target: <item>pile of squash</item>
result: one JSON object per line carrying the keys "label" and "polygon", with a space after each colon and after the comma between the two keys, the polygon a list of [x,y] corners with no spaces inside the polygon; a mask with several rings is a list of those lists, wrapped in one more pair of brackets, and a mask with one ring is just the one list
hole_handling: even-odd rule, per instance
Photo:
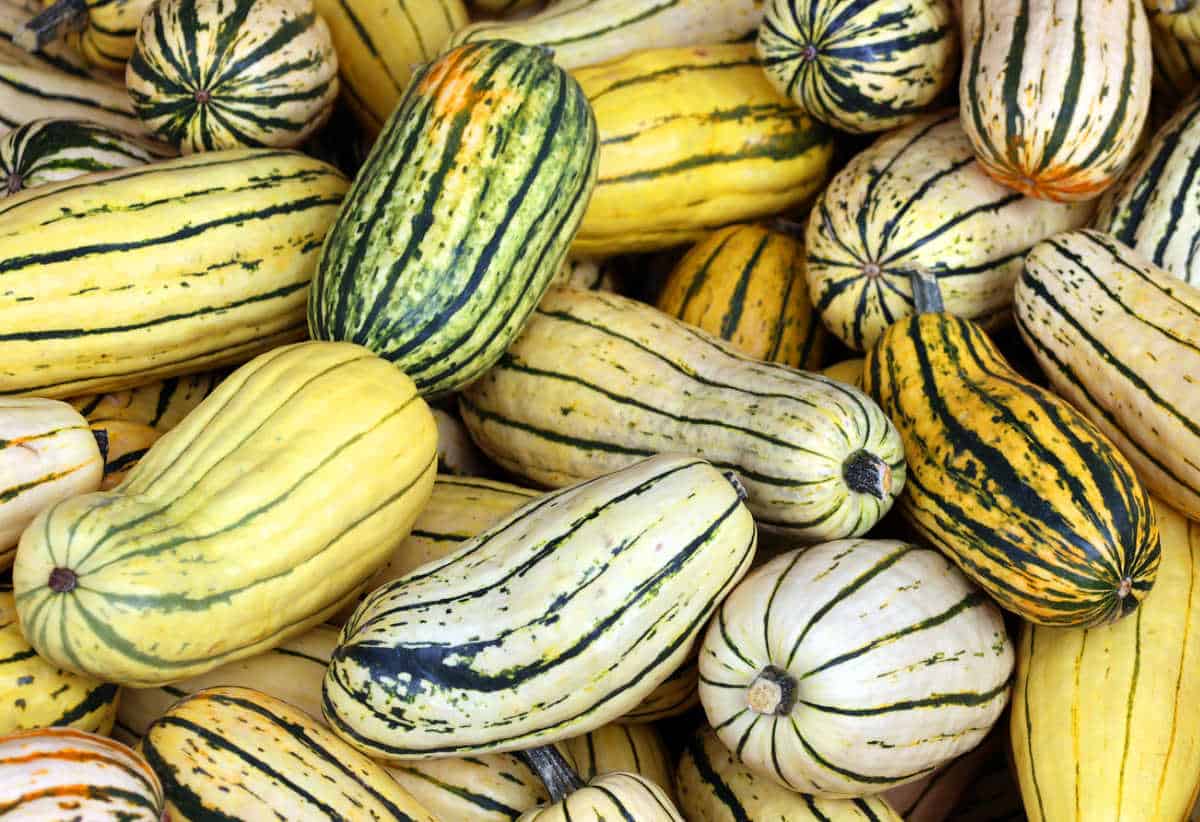
{"label": "pile of squash", "polygon": [[72,0],[0,0],[0,815],[27,820],[311,820],[735,822],[1188,820],[1200,787],[1200,91],[1200,5],[1174,0],[556,0]]}

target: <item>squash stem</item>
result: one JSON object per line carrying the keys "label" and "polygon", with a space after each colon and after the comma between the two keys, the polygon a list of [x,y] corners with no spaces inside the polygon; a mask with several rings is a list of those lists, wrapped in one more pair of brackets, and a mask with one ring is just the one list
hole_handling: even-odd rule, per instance
{"label": "squash stem", "polygon": [[773,665],[768,665],[757,674],[747,690],[747,703],[749,708],[759,714],[771,714],[783,716],[789,714],[795,706],[798,684],[794,677],[785,670]]}
{"label": "squash stem", "polygon": [[566,761],[559,751],[552,744],[521,751],[515,753],[540,777],[555,804],[561,802],[570,794],[584,787],[584,783]]}
{"label": "squash stem", "polygon": [[82,30],[87,24],[87,7],[86,0],[58,0],[54,4],[37,15],[16,30],[13,35],[13,42],[21,48],[32,52],[59,38],[64,32]]}
{"label": "squash stem", "polygon": [[931,313],[939,313],[945,311],[943,299],[937,279],[932,273],[922,268],[916,268],[911,271],[910,279],[915,308],[918,314]]}
{"label": "squash stem", "polygon": [[853,492],[869,494],[880,500],[885,500],[890,492],[892,484],[892,474],[890,466],[878,456],[868,451],[860,449],[849,455],[843,464],[843,479]]}

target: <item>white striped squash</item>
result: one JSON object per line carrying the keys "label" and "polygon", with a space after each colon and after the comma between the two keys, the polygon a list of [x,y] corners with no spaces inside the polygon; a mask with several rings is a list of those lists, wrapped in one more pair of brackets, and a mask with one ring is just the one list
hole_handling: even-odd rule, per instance
{"label": "white striped squash", "polygon": [[579,820],[622,820],[641,822],[684,822],[683,818],[663,791],[654,783],[635,774],[618,772],[603,775],[551,805],[526,812],[516,822],[575,822]]}
{"label": "white striped squash", "polygon": [[696,644],[683,664],[679,667],[636,707],[621,717],[621,723],[643,723],[654,722],[683,714],[699,704],[698,683],[699,679],[698,658],[698,644]]}
{"label": "white striped squash", "polygon": [[1134,154],[1149,110],[1152,61],[1149,32],[1142,0],[962,0],[964,64],[960,79],[960,111],[965,130],[984,169],[1002,184],[1039,198],[1064,201],[1093,199],[1112,184]]}
{"label": "white striped squash", "polygon": [[781,555],[752,572],[723,603],[705,637],[700,656],[700,695],[706,714],[722,740],[749,769],[791,790],[833,798],[874,794],[921,777],[980,743],[1008,702],[1014,655],[998,608],[940,553],[891,540],[843,540]]}
{"label": "white striped squash", "polygon": [[31,66],[0,63],[0,134],[36,119],[55,118],[92,121],[109,128],[140,137],[151,138],[154,134],[139,120],[126,88],[42,66]]}
{"label": "white striped squash", "polygon": [[328,27],[314,9],[311,0],[158,0],[143,17],[136,38],[134,52],[126,66],[126,84],[139,116],[151,130],[186,153],[250,147],[291,147],[300,145],[328,119],[338,92],[337,57]]}
{"label": "white striped squash", "polygon": [[1057,232],[1086,225],[1094,212],[1091,203],[1059,204],[1026,197],[992,180],[980,167],[955,112],[945,111],[919,120],[882,138],[851,160],[817,199],[808,221],[806,273],[811,297],[825,325],[852,350],[867,351],[892,321],[914,314],[910,278],[913,268],[923,268],[936,276],[948,311],[993,325],[1007,316],[1023,255],[1038,241]]}
{"label": "white striped squash", "polygon": [[657,785],[671,801],[675,803],[674,770],[666,745],[654,726],[645,724],[633,725],[610,723],[583,735],[558,742],[556,746],[567,762],[583,781],[588,782],[606,774],[620,772],[636,774]]}
{"label": "white striped squash", "polygon": [[0,198],[26,189],[69,179],[85,174],[142,165],[172,155],[153,144],[93,123],[60,119],[42,119],[28,122],[0,137]]}
{"label": "white striped squash", "polygon": [[[13,822],[46,822],[64,820],[130,822],[160,822],[167,818],[162,785],[154,772],[143,759],[121,743],[95,734],[67,728],[54,728],[21,732],[0,738],[0,815]],[[182,822],[182,818],[170,817],[173,822]]]}

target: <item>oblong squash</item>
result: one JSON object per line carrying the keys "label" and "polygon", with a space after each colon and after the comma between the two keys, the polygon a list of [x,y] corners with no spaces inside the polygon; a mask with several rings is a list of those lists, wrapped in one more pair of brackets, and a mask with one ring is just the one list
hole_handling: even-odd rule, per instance
{"label": "oblong squash", "polygon": [[832,132],[784,97],[767,80],[751,43],[651,49],[573,72],[595,112],[601,143],[597,184],[570,252],[578,256],[600,256],[663,249],[701,239],[714,228],[780,212],[804,202],[825,183],[832,156]]}
{"label": "oblong squash", "polygon": [[87,79],[90,75],[87,62],[77,50],[65,44],[46,42],[36,51],[22,45],[29,42],[25,29],[32,23],[41,4],[36,0],[3,0],[0,4],[0,60],[3,64],[46,68]]}
{"label": "oblong squash", "polygon": [[1162,558],[1154,591],[1133,616],[1114,625],[1066,630],[1025,625],[1018,648],[1018,667],[1011,722],[1012,751],[1029,822],[1103,822],[1121,819],[1185,819],[1200,787],[1200,527],[1155,500],[1154,508],[1162,537]]}
{"label": "oblong squash", "polygon": [[[106,72],[122,72],[133,51],[139,22],[156,0],[41,0],[47,10],[16,37],[31,48],[35,43],[39,52],[47,48],[49,40],[63,34],[63,43],[81,54],[88,65]],[[42,27],[43,20],[47,27]]]}
{"label": "oblong squash", "polygon": [[0,137],[0,176],[4,181],[0,197],[9,196],[25,189],[74,178],[85,174],[143,165],[174,154],[145,140],[141,140],[105,127],[83,121],[60,119],[43,119],[28,122]]}
{"label": "oblong squash", "polygon": [[555,288],[543,300],[526,330],[495,368],[459,395],[463,418],[481,448],[503,468],[545,485],[560,486],[611,471],[658,452],[695,453],[739,475],[759,526],[811,541],[865,533],[888,509],[903,487],[905,474],[900,442],[888,419],[861,392],[818,376],[747,358],[723,342],[639,302],[610,294]]}
{"label": "oblong squash", "polygon": [[387,362],[352,344],[310,342],[274,349],[237,370],[168,435],[156,443],[116,490],[75,497],[44,511],[28,529],[19,549],[13,577],[21,622],[32,645],[52,663],[125,685],[150,686],[181,680],[261,652],[324,621],[351,600],[402,540],[431,491],[436,465],[436,426],[411,381]]}
{"label": "oblong squash", "polygon": [[681,665],[637,706],[621,717],[620,722],[632,724],[654,722],[683,714],[699,704],[698,683],[699,679],[698,656],[699,646],[695,644],[685,662]]}
{"label": "oblong squash", "polygon": [[505,753],[457,757],[441,757],[396,763],[388,768],[388,773],[437,819],[442,821],[459,820],[466,822],[512,822],[525,812],[550,801],[550,797],[539,778],[517,755]]}
{"label": "oblong squash", "polygon": [[1152,58],[1148,26],[1142,0],[1095,0],[1089,3],[1053,2],[1030,3],[1026,0],[961,0],[964,59],[959,88],[962,123],[984,169],[1002,184],[1039,198],[1064,201],[1094,199],[1115,181],[1135,152],[1149,111]]}
{"label": "oblong squash", "polygon": [[433,411],[438,430],[438,453],[439,469],[449,474],[471,476],[488,473],[493,469],[486,457],[471,440],[469,433],[455,410],[435,407]]}
{"label": "oblong squash", "polygon": [[[384,761],[524,749],[569,738],[615,720],[636,705],[681,663],[711,612],[749,566],[755,547],[755,526],[732,480],[704,461],[677,456],[662,456],[534,500],[451,555],[371,593],[346,625],[325,682],[325,714],[332,727],[357,747]],[[557,592],[548,603],[545,591]]]}
{"label": "oblong squash", "polygon": [[153,137],[152,132],[141,122],[123,85],[115,85],[43,66],[31,66],[0,63],[0,135],[36,119],[55,118],[91,121],[112,129],[148,139]]}
{"label": "oblong squash", "polygon": [[0,275],[6,283],[0,297],[0,393],[28,393],[56,397],[120,389],[171,376],[242,362],[261,352],[304,337],[304,311],[317,253],[348,183],[334,167],[293,152],[261,150],[206,153],[135,168],[78,177],[0,201]]}
{"label": "oblong squash", "polygon": [[819,197],[808,220],[806,269],[809,291],[824,324],[851,349],[865,352],[891,322],[913,313],[910,277],[914,268],[924,269],[937,277],[948,311],[990,325],[1007,319],[1013,284],[1020,272],[1022,257],[1035,243],[1055,233],[1086,225],[1094,212],[1091,203],[1059,204],[1026,197],[996,182],[982,171],[954,111],[927,116],[881,139],[852,159]]}
{"label": "oblong squash", "polygon": [[123,390],[99,394],[86,394],[65,400],[90,422],[103,422],[113,420],[126,421],[150,426],[164,433],[174,427],[211,392],[225,375],[223,372],[207,372],[170,378]]}

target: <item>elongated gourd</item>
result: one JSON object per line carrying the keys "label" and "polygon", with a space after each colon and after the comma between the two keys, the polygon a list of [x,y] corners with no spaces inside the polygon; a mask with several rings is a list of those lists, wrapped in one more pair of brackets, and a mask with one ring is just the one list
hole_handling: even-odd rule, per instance
{"label": "elongated gourd", "polygon": [[1035,197],[1061,201],[1094,199],[1114,182],[1134,154],[1149,110],[1152,61],[1149,32],[1142,0],[1096,0],[1086,4],[1056,0],[1034,3],[1023,0],[961,0],[964,63],[959,85],[961,118],[982,167],[1000,183]]}
{"label": "elongated gourd", "polygon": [[908,462],[909,486],[899,510],[924,538],[947,554],[1000,605],[1033,623],[1067,627],[1095,626],[1128,616],[1151,590],[1159,560],[1158,535],[1146,490],[1116,447],[1088,419],[1059,398],[1013,372],[989,337],[974,323],[939,310],[934,278],[917,276],[919,314],[891,325],[867,356],[864,384],[902,433]]}
{"label": "elongated gourd", "polygon": [[0,197],[9,196],[25,189],[70,179],[86,174],[143,165],[174,154],[146,141],[85,121],[58,119],[33,120],[0,137],[0,176],[4,182]]}
{"label": "elongated gourd", "polygon": [[588,66],[616,59],[637,51],[660,48],[702,46],[738,40],[755,30],[763,16],[762,0],[677,0],[665,3],[654,0],[565,0],[525,19],[477,22],[459,29],[450,41],[453,45],[484,40],[504,39],[544,47],[553,51],[555,61],[567,69]]}
{"label": "elongated gourd", "polygon": [[360,820],[382,822],[438,822],[379,766],[346,744],[312,717],[279,699],[246,688],[224,687],[205,689],[182,700],[151,725],[139,748],[162,781],[170,820],[181,822],[222,819]]}
{"label": "elongated gourd", "polygon": [[311,342],[274,349],[235,371],[174,430],[156,443],[116,490],[74,497],[43,511],[28,529],[19,549],[13,577],[21,623],[32,645],[50,662],[120,684],[147,687],[185,679],[268,649],[321,623],[351,600],[402,540],[429,496],[436,468],[436,426],[409,378],[359,345]]}
{"label": "elongated gourd", "polygon": [[709,615],[749,566],[755,547],[755,525],[734,481],[704,461],[678,456],[662,456],[534,500],[451,555],[371,593],[346,625],[325,682],[325,714],[332,727],[357,747],[384,761],[514,750],[552,743],[600,727],[634,707],[681,663]]}
{"label": "elongated gourd", "polygon": [[5,283],[0,299],[0,394],[20,393],[56,397],[122,389],[167,377],[243,362],[261,352],[304,337],[304,312],[317,253],[348,183],[334,167],[289,151],[241,150],[188,156],[149,166],[87,175],[0,201],[0,273]]}
{"label": "elongated gourd", "polygon": [[143,424],[165,433],[176,426],[194,408],[213,391],[223,376],[224,372],[206,372],[156,381],[130,389],[104,393],[79,395],[65,400],[91,423],[117,420]]}
{"label": "elongated gourd", "polygon": [[772,363],[762,363],[739,354],[723,342],[639,302],[605,293],[558,289],[544,297],[526,330],[495,368],[460,394],[463,419],[484,451],[503,468],[545,485],[560,486],[615,470],[657,452],[694,452],[740,476],[759,526],[810,541],[864,534],[889,508],[905,483],[901,443],[890,422],[866,396],[846,385]]}
{"label": "elongated gourd", "polygon": [[924,269],[937,277],[948,311],[990,326],[1008,320],[1014,282],[1020,271],[1022,257],[1035,243],[1058,232],[1087,225],[1095,209],[1091,203],[1060,204],[1027,197],[996,182],[982,170],[954,110],[926,116],[881,139],[851,160],[818,198],[808,222],[806,269],[809,291],[824,324],[851,349],[865,352],[892,322],[913,313],[910,277],[914,269]]}
{"label": "elongated gourd", "polygon": [[654,722],[683,714],[699,705],[698,681],[699,681],[698,644],[679,667],[636,707],[621,717],[621,723],[645,723]]}
{"label": "elongated gourd", "polygon": [[565,256],[593,187],[596,170],[596,131],[592,113],[577,83],[540,50],[502,40],[459,47],[418,70],[347,196],[321,252],[309,305],[309,329],[314,338],[352,341],[367,346],[405,371],[426,395],[455,390],[480,376],[502,355],[544,293]]}
{"label": "elongated gourd", "polygon": [[137,116],[125,87],[77,75],[50,67],[0,63],[0,135],[36,119],[56,118],[92,121],[108,128],[149,139],[154,136]]}
{"label": "elongated gourd", "polygon": [[1200,443],[1200,397],[1194,387],[1200,378],[1200,288],[1182,283],[1147,260],[1144,256],[1096,230],[1060,234],[1035,247],[1026,260],[1025,271],[1017,285],[1015,307],[1021,333],[1057,393],[1078,408],[1118,446],[1151,492],[1192,519],[1200,519],[1200,468],[1194,462]]}
{"label": "elongated gourd", "polygon": [[571,250],[575,256],[598,256],[658,250],[700,240],[715,228],[781,212],[804,202],[826,182],[832,156],[832,132],[777,91],[766,78],[752,43],[643,50],[609,62],[572,71],[595,112],[601,143],[598,181]]}
{"label": "elongated gourd", "polygon": [[700,695],[707,717],[723,743],[751,770],[789,790],[821,796],[845,798],[873,794],[922,777],[981,742],[1008,704],[1014,656],[999,609],[940,553],[893,540],[840,540],[782,554],[749,574],[728,597],[706,633],[700,656]]}
{"label": "elongated gourd", "polygon": [[738,760],[710,728],[705,728],[688,741],[678,765],[679,806],[690,822],[750,822],[754,820],[777,820],[781,822],[903,822],[901,818],[882,797],[843,799],[817,797],[791,791],[757,775]]}
{"label": "elongated gourd", "polygon": [[1162,537],[1162,559],[1154,591],[1133,616],[1114,625],[1066,630],[1025,625],[1018,649],[1018,668],[1011,721],[1012,749],[1029,821],[1098,822],[1122,819],[1185,819],[1200,788],[1200,555],[1200,527],[1156,500],[1154,507]]}

